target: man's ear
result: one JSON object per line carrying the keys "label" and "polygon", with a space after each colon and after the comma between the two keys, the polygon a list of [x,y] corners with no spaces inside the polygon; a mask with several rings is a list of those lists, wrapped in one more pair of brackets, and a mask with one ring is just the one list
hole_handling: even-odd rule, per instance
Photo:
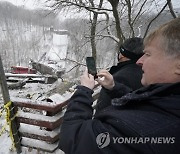
{"label": "man's ear", "polygon": [[119,62],[121,58],[122,59],[124,57],[120,52],[118,56],[118,60]]}
{"label": "man's ear", "polygon": [[119,57],[119,62],[121,62],[129,60],[129,59],[122,55]]}
{"label": "man's ear", "polygon": [[180,75],[180,60],[178,60],[176,64],[176,68],[175,73],[176,74]]}

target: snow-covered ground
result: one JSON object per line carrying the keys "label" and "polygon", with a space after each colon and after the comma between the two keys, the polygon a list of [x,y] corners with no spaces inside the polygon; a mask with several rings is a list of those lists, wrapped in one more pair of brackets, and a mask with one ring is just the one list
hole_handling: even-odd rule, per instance
{"label": "snow-covered ground", "polygon": [[[56,88],[61,82],[61,80],[59,80],[53,84],[49,84],[33,83],[26,83],[26,84],[23,89],[9,90],[10,97],[14,99],[14,98],[21,99],[21,98],[26,99],[30,96],[31,100],[41,100],[47,98],[47,97],[54,101],[54,102],[51,103],[61,102],[66,100],[73,94],[70,92],[66,92],[66,93],[62,95],[57,94],[50,94],[52,95],[48,97],[47,93],[52,90]],[[9,136],[9,128],[7,125],[5,130],[0,137],[0,154],[13,154],[17,153],[15,151],[11,151],[12,146],[12,142]],[[44,152],[35,149],[24,147],[22,149],[22,154],[37,154],[35,153],[42,154],[48,154],[48,152]],[[3,114],[0,118],[0,132],[2,128],[6,123],[5,116],[5,112],[3,112]],[[0,92],[0,111],[2,111],[2,105],[3,107],[2,99],[2,95]],[[63,154],[63,152],[59,149],[52,153],[57,154]]]}

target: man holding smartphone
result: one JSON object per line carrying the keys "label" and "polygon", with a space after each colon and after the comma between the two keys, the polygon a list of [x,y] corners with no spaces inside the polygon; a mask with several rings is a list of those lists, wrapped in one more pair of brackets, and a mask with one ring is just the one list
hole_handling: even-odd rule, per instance
{"label": "man holding smartphone", "polygon": [[[136,65],[136,61],[143,55],[143,39],[138,37],[133,37],[135,38],[130,38],[124,41],[124,43],[120,46],[118,56],[118,63],[116,66],[112,66],[109,72],[112,74],[115,81],[128,87],[126,88],[125,86],[124,89],[120,92],[122,93],[114,94],[119,96],[117,97],[120,97],[129,92],[137,89],[141,87],[142,87],[141,80],[142,74],[142,70],[140,66]],[[103,87],[102,86],[95,110],[96,108],[96,113],[101,110],[110,105],[111,105],[111,99],[107,93],[106,89]]]}

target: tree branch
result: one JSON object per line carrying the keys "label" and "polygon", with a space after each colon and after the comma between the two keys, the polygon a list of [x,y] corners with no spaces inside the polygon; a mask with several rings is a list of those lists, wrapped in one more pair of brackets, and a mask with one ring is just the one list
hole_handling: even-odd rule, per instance
{"label": "tree branch", "polygon": [[172,1],[171,0],[167,0],[168,5],[170,12],[173,17],[173,18],[177,18],[176,14],[175,13],[173,8]]}
{"label": "tree branch", "polygon": [[143,38],[145,38],[150,27],[153,21],[157,19],[158,17],[164,10],[168,4],[168,2],[167,2],[160,11],[149,23],[147,27]]}

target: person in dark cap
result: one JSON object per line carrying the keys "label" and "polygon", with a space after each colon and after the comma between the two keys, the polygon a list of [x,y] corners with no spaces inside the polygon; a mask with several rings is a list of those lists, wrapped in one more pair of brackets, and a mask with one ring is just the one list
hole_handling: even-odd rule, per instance
{"label": "person in dark cap", "polygon": [[[118,56],[118,63],[116,66],[112,66],[109,71],[112,74],[115,81],[120,83],[126,86],[120,95],[120,93],[118,93],[118,97],[120,97],[125,94],[129,92],[137,89],[141,87],[142,87],[141,81],[142,75],[142,70],[140,66],[136,65],[136,61],[143,55],[143,39],[138,37],[133,37],[135,38],[130,38],[125,40],[123,44],[120,46]],[[95,105],[96,112],[103,109],[108,106],[109,106],[111,102],[111,99],[108,94],[107,96],[106,89],[103,87],[102,87],[97,103],[96,107]]]}

